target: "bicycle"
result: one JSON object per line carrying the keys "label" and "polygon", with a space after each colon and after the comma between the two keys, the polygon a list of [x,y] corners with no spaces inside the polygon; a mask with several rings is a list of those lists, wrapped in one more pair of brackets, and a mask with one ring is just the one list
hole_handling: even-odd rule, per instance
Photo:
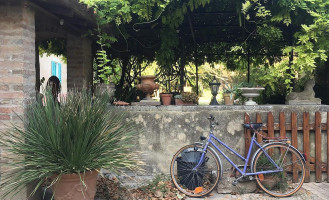
{"label": "bicycle", "polygon": [[[213,132],[215,125],[219,125],[211,114],[209,118],[210,124],[210,129],[208,137],[200,136],[201,141],[206,141],[205,144],[199,142],[182,147],[173,157],[170,167],[170,173],[174,184],[181,192],[191,197],[200,197],[205,196],[211,192],[217,185],[222,175],[222,163],[217,151],[242,175],[235,179],[232,184],[235,185],[242,179],[256,180],[257,183],[262,190],[271,195],[277,197],[285,197],[290,196],[297,192],[301,187],[304,181],[305,175],[305,155],[301,154],[296,148],[292,146],[287,138],[276,137],[272,138],[262,135],[259,131],[263,125],[262,123],[255,123],[243,124],[245,128],[250,129],[253,134],[247,156],[246,158],[242,156],[220,140],[214,136]],[[215,144],[213,140],[223,146],[242,160],[244,161],[243,170],[237,165]],[[259,144],[255,138],[257,134],[262,136],[268,143],[263,146]],[[250,157],[254,144],[258,147],[251,160],[251,168],[247,171]]]}

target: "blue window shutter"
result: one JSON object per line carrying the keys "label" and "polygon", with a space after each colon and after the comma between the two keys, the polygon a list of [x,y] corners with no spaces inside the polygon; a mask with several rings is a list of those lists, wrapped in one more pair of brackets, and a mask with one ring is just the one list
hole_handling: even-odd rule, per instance
{"label": "blue window shutter", "polygon": [[52,61],[51,62],[51,74],[52,76],[56,76],[56,62]]}
{"label": "blue window shutter", "polygon": [[59,79],[61,83],[62,72],[61,74],[61,63],[58,63],[58,72],[57,76]]}

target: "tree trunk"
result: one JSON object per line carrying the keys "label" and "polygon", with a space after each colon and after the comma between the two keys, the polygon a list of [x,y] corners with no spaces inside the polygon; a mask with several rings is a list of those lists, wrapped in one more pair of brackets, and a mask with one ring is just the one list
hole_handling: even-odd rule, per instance
{"label": "tree trunk", "polygon": [[120,88],[123,88],[124,83],[125,79],[125,75],[127,70],[127,66],[129,62],[128,58],[129,60],[129,58],[130,57],[126,56],[122,58],[122,71],[120,80],[119,85]]}
{"label": "tree trunk", "polygon": [[185,65],[186,63],[185,54],[184,41],[182,41],[181,48],[181,58],[180,62],[181,60],[180,65],[180,88],[179,88],[181,92],[183,91],[185,83]]}
{"label": "tree trunk", "polygon": [[39,47],[38,47],[39,45],[36,41],[35,44],[35,71],[36,75],[35,78],[36,76],[35,84],[35,88],[36,92],[38,92],[39,94],[40,90],[40,68],[39,53]]}

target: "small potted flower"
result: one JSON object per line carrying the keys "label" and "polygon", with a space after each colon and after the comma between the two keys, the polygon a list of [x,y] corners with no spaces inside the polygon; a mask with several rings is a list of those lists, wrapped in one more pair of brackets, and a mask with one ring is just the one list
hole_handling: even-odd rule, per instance
{"label": "small potted flower", "polygon": [[183,98],[181,94],[178,94],[174,96],[175,101],[175,105],[183,105],[184,103],[182,99]]}

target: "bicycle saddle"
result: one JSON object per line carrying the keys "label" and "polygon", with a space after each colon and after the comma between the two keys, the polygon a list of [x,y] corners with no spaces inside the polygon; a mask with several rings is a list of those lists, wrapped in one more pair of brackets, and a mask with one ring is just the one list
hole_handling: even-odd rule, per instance
{"label": "bicycle saddle", "polygon": [[258,130],[262,128],[261,127],[264,125],[261,123],[249,123],[247,124],[243,124],[244,127],[248,129]]}

